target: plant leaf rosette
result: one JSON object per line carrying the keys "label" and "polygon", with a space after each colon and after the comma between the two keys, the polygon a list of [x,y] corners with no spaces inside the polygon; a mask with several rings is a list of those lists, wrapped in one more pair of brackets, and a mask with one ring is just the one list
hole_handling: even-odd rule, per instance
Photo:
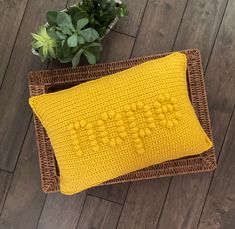
{"label": "plant leaf rosette", "polygon": [[[66,9],[64,9],[59,12],[52,11],[47,13],[47,23],[39,29],[38,33],[32,33],[33,38],[32,49],[32,53],[35,55],[40,56],[42,61],[48,58],[51,59],[58,59],[62,63],[67,63],[71,62],[73,67],[75,67],[79,64],[82,53],[85,56],[89,64],[95,64],[100,58],[100,52],[102,49],[100,41],[106,36],[117,22],[120,17],[126,16],[128,12],[125,5],[119,0],[113,1],[116,6],[120,6],[123,5],[123,12],[119,12],[119,17],[115,14],[111,15],[113,16],[111,23],[107,24],[107,19],[103,24],[102,20],[106,16],[110,20],[110,15],[105,12],[103,16],[102,12],[97,16],[101,16],[99,20],[94,21],[93,25],[91,25],[92,20],[96,11],[88,4],[91,4],[92,0],[88,0],[79,3],[81,7],[88,8],[85,16],[82,15],[83,12],[79,13],[77,17],[73,15],[73,10],[78,10],[78,5],[73,5]],[[101,0],[99,6],[105,1],[109,3],[111,1],[105,0]],[[57,44],[56,40],[60,40],[59,49]],[[89,24],[89,28],[85,27]],[[89,9],[93,9],[93,12]]]}

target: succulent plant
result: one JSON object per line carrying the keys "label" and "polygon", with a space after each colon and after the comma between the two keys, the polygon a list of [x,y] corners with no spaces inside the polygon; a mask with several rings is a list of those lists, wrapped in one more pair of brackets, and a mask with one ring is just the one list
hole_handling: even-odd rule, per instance
{"label": "succulent plant", "polygon": [[118,5],[114,0],[85,0],[77,5],[70,7],[62,12],[51,11],[47,12],[47,24],[40,27],[36,33],[32,33],[33,39],[32,44],[32,48],[37,51],[43,62],[47,59],[57,59],[62,63],[66,63],[71,62],[73,67],[77,66],[79,64],[81,56],[84,55],[90,64],[95,64],[100,58],[100,53],[102,49],[101,40],[107,32],[111,23],[113,22],[116,17],[120,17],[126,15],[126,10],[125,5],[121,4]]}
{"label": "succulent plant", "polygon": [[116,17],[123,17],[128,15],[128,11],[126,5],[122,3],[120,2],[122,1],[108,0],[84,0],[79,3],[79,8],[80,8],[85,12],[87,13],[91,27],[92,27],[98,31],[101,36],[104,36],[108,27],[113,21]]}
{"label": "succulent plant", "polygon": [[56,55],[55,50],[57,46],[57,41],[53,37],[49,36],[45,27],[46,26],[41,26],[43,27],[40,27],[37,33],[31,33],[31,34],[33,37],[32,47],[39,52],[42,61],[43,61],[47,58],[52,59],[52,58],[56,58]]}

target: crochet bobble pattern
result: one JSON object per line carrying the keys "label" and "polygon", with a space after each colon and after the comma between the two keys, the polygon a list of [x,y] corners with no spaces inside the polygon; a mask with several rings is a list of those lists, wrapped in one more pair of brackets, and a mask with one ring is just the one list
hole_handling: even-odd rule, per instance
{"label": "crochet bobble pattern", "polygon": [[[152,108],[147,104],[140,101],[125,105],[123,109],[125,116],[112,110],[107,112],[102,113],[97,121],[92,123],[86,120],[80,120],[68,125],[67,128],[70,134],[70,138],[75,152],[79,157],[83,155],[82,147],[79,142],[79,134],[87,134],[88,142],[85,143],[89,145],[94,152],[98,152],[100,149],[100,143],[114,147],[122,143],[126,139],[128,135],[132,138],[136,153],[141,154],[145,152],[143,141],[142,141],[144,137],[150,135],[155,128],[157,124],[161,125],[162,127],[170,129],[177,126],[182,116],[181,112],[179,110],[176,97],[171,97],[168,93],[163,95],[159,95],[156,101],[152,104]],[[114,126],[118,133],[114,135],[112,130]],[[98,136],[95,133],[94,129],[95,125],[98,131]],[[108,131],[110,126],[112,132]]]}

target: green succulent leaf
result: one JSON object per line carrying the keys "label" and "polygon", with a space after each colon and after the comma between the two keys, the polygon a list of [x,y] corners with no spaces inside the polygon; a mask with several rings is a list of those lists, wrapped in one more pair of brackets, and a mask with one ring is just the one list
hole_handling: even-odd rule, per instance
{"label": "green succulent leaf", "polygon": [[74,34],[67,39],[67,43],[69,47],[76,47],[78,42],[77,34]]}
{"label": "green succulent leaf", "polygon": [[66,30],[64,29],[68,29],[74,31],[74,25],[73,27],[71,16],[64,12],[58,12],[57,17],[57,21],[56,19],[57,24],[60,28]]}
{"label": "green succulent leaf", "polygon": [[32,47],[35,49],[37,49],[43,46],[43,43],[40,41],[35,41],[32,43]]}
{"label": "green succulent leaf", "polygon": [[83,19],[79,19],[77,22],[77,30],[79,31],[85,27],[89,22],[90,21],[86,18],[81,18]]}
{"label": "green succulent leaf", "polygon": [[46,26],[40,27],[36,33],[32,33],[33,40],[32,43],[32,48],[38,52],[42,61],[48,59],[57,58],[62,63],[72,62],[73,68],[79,64],[81,56],[84,55],[90,64],[96,63],[100,58],[100,53],[102,49],[101,40],[106,34],[111,23],[118,17],[122,17],[127,15],[128,11],[125,4],[116,3],[115,0],[83,0],[75,6],[69,7],[64,12],[49,11],[46,16],[48,24]]}
{"label": "green succulent leaf", "polygon": [[48,49],[44,46],[42,46],[42,52],[44,57],[47,57],[48,51]]}
{"label": "green succulent leaf", "polygon": [[55,11],[48,11],[46,16],[48,24],[52,26],[55,25],[56,25],[57,21],[57,12]]}
{"label": "green succulent leaf", "polygon": [[59,30],[63,33],[68,35],[72,35],[73,34],[71,30],[70,29],[66,27],[61,27],[63,28],[57,29]]}
{"label": "green succulent leaf", "polygon": [[81,48],[75,55],[72,60],[72,66],[75,67],[79,64],[81,56],[81,55],[83,51]]}
{"label": "green succulent leaf", "polygon": [[68,8],[68,13],[71,17],[72,18],[72,22],[75,28],[77,25],[77,21],[80,19],[84,18],[88,18],[88,16],[87,12],[77,6],[73,6],[73,7]]}
{"label": "green succulent leaf", "polygon": [[41,26],[37,32],[38,33],[32,33],[33,40],[32,43],[32,47],[36,50],[38,51],[42,61],[45,61],[47,58],[52,59],[50,58],[55,58],[56,56],[54,49],[58,48],[57,47],[57,41],[47,33],[47,29],[45,26]]}
{"label": "green succulent leaf", "polygon": [[59,40],[59,39],[58,35],[57,35],[55,30],[48,30],[48,32],[47,32],[49,36],[57,40]]}
{"label": "green succulent leaf", "polygon": [[71,17],[72,18],[78,13],[80,13],[81,9],[80,10],[77,6],[74,6],[70,7],[66,10],[68,10],[68,13]]}
{"label": "green succulent leaf", "polygon": [[129,12],[128,11],[126,5],[122,4],[121,4],[119,8],[117,10],[117,15],[118,17],[122,17],[127,16]]}
{"label": "green succulent leaf", "polygon": [[62,51],[62,55],[65,57],[67,57],[71,55],[72,54],[71,49],[68,45],[67,42],[64,42],[63,44]]}
{"label": "green succulent leaf", "polygon": [[87,13],[85,13],[87,12],[81,9],[79,9],[79,12],[75,14],[72,18],[73,24],[76,25],[78,20],[83,18],[87,18],[88,20],[89,17]]}
{"label": "green succulent leaf", "polygon": [[95,64],[96,62],[96,57],[93,53],[86,51],[84,51],[84,55],[85,55],[89,64]]}
{"label": "green succulent leaf", "polygon": [[32,36],[35,40],[43,42],[43,37],[42,37],[35,33],[31,33]]}
{"label": "green succulent leaf", "polygon": [[64,57],[62,56],[58,56],[58,59],[60,63],[68,63],[72,61],[73,57],[73,56]]}
{"label": "green succulent leaf", "polygon": [[102,47],[100,43],[93,43],[89,45],[82,48],[85,50],[85,51],[94,55],[96,59],[96,61],[100,60],[100,53],[102,49]]}
{"label": "green succulent leaf", "polygon": [[85,44],[85,39],[81,36],[77,36],[78,42],[78,43],[82,45],[83,44]]}
{"label": "green succulent leaf", "polygon": [[95,29],[91,28],[87,28],[87,29],[82,30],[78,33],[84,38],[86,42],[93,42],[99,38],[99,34],[98,33]]}
{"label": "green succulent leaf", "polygon": [[84,48],[92,48],[100,52],[101,50],[102,52],[102,44],[97,42],[92,42],[94,43],[91,43],[85,46],[87,47]]}
{"label": "green succulent leaf", "polygon": [[39,55],[42,62],[44,62],[45,61],[47,57],[45,55],[44,57],[43,50],[41,47],[39,50]]}
{"label": "green succulent leaf", "polygon": [[53,48],[51,46],[50,48],[49,46],[48,51],[51,57],[56,58],[56,54]]}
{"label": "green succulent leaf", "polygon": [[56,34],[60,40],[63,40],[67,38],[67,35],[59,31],[56,31]]}

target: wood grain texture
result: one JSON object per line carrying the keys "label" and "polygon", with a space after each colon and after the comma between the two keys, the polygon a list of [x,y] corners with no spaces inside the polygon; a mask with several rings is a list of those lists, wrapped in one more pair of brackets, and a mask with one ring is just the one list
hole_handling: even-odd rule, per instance
{"label": "wood grain texture", "polygon": [[70,196],[66,196],[59,193],[53,194],[48,195],[41,215],[37,229],[64,229],[66,228],[71,229],[76,229],[77,225],[82,209],[85,199],[86,195],[86,191],[78,194]]}
{"label": "wood grain texture", "polygon": [[235,94],[234,90],[235,86],[235,79],[234,75],[235,69],[235,28],[234,17],[235,1],[229,1],[221,26],[218,36],[215,43],[214,47],[208,66],[206,73],[206,85],[208,100],[209,108],[211,116],[212,128],[214,134],[214,138],[216,153],[219,154],[224,138],[232,112],[235,99]]}
{"label": "wood grain texture", "polygon": [[0,213],[1,213],[4,202],[7,194],[11,179],[12,175],[10,173],[3,171],[0,170]]}
{"label": "wood grain texture", "polygon": [[23,17],[26,5],[28,1],[29,0],[23,0],[19,1],[15,0],[11,0],[5,1],[7,0],[3,1],[0,1],[1,6],[0,7],[0,32],[1,30],[0,37],[0,54],[1,58],[0,73],[0,84],[1,86],[4,76],[4,74],[6,70],[11,54],[17,34],[20,25]]}
{"label": "wood grain texture", "polygon": [[166,229],[170,229],[173,227],[176,229],[180,229],[182,228],[187,229],[191,229],[196,228],[197,223],[200,217],[201,212],[206,196],[211,177],[211,173],[203,173],[201,174],[196,174],[173,177],[172,181],[170,185],[165,204],[162,211],[157,228]]}
{"label": "wood grain texture", "polygon": [[125,3],[129,12],[128,16],[120,19],[116,25],[115,24],[114,30],[126,34],[136,37],[142,18],[147,2],[147,0],[124,0],[121,2]]}
{"label": "wood grain texture", "polygon": [[75,4],[77,4],[78,0],[68,0],[67,5],[67,7],[71,6]]}
{"label": "wood grain texture", "polygon": [[101,55],[101,62],[109,62],[118,60],[127,59],[130,57],[131,51],[133,47],[135,39],[131,37],[112,31],[104,38],[103,42],[102,40],[103,49]]}
{"label": "wood grain texture", "polygon": [[216,37],[226,4],[227,1],[223,0],[207,0],[209,1],[201,0],[195,1],[189,0],[176,40],[174,46],[174,50],[179,50],[191,48],[196,48],[200,49],[201,53],[203,66],[205,67],[208,61],[212,48],[214,41]]}
{"label": "wood grain texture", "polygon": [[122,184],[118,184],[106,186],[96,187],[89,190],[88,189],[88,193],[94,196],[103,198],[104,199],[119,203],[119,204],[123,204],[125,199],[126,195],[129,185],[129,183],[120,183]]}
{"label": "wood grain texture", "polygon": [[0,218],[0,228],[13,229],[17,228],[18,229],[35,228],[37,224],[42,207],[46,196],[41,190],[40,174],[39,170],[37,150],[34,129],[33,122],[31,122],[22,150],[19,160],[17,164],[8,194],[3,208],[2,214]]}
{"label": "wood grain texture", "polygon": [[147,229],[151,229],[156,227],[161,210],[162,205],[163,205],[166,193],[167,188],[169,184],[169,178],[159,178],[161,179],[146,180],[144,181],[134,182],[130,185],[130,189],[127,196],[123,209],[118,225],[117,229],[143,229],[143,228]]}
{"label": "wood grain texture", "polygon": [[42,0],[36,1],[30,0],[27,6],[25,15],[13,51],[0,93],[0,168],[10,171],[13,171],[15,166],[26,131],[31,115],[31,111],[28,104],[28,100],[29,96],[28,91],[27,73],[31,70],[36,70],[46,66],[41,64],[39,58],[32,55],[31,52],[31,39],[30,32],[35,31],[36,27],[44,21],[46,10],[59,9],[64,8],[66,3],[60,0],[46,1]]}
{"label": "wood grain texture", "polygon": [[112,229],[116,228],[119,216],[121,212],[122,206],[118,204],[114,203],[94,197],[88,195],[85,203],[79,223],[77,227],[77,229],[86,229],[97,228],[108,229]]}
{"label": "wood grain texture", "polygon": [[219,165],[212,182],[203,213],[200,222],[198,229],[202,229],[206,228],[208,229],[227,228],[225,229],[235,228],[235,174],[235,156],[234,152],[235,146],[235,112],[233,115],[223,147],[219,161]]}
{"label": "wood grain texture", "polygon": [[[161,219],[160,217],[158,228],[172,228],[173,224],[175,228],[196,228],[207,193],[211,178],[212,173],[208,173],[204,174],[201,174],[173,177],[170,186],[165,205],[162,212]],[[222,19],[222,16],[226,5],[224,1],[189,1],[182,22],[175,44],[174,49],[182,49],[192,47],[197,47],[201,49],[202,53],[202,62],[205,67],[207,64],[218,28]],[[209,77],[214,77],[214,75],[205,74]],[[213,114],[214,110],[211,110],[211,114]],[[189,19],[191,15],[192,21]]]}
{"label": "wood grain texture", "polygon": [[180,23],[187,1],[188,0],[149,0],[148,2],[140,29],[133,52],[133,57],[141,56],[159,53],[169,52],[172,48]]}

